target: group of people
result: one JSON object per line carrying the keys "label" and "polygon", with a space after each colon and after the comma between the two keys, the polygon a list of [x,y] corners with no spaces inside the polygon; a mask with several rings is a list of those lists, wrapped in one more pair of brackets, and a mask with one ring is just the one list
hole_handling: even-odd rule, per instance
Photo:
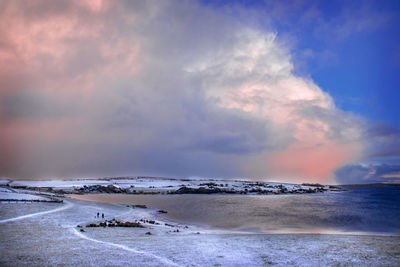
{"label": "group of people", "polygon": [[[99,218],[100,217],[100,213],[98,211],[97,213],[97,218]],[[101,216],[103,219],[104,217],[104,213],[103,212]]]}

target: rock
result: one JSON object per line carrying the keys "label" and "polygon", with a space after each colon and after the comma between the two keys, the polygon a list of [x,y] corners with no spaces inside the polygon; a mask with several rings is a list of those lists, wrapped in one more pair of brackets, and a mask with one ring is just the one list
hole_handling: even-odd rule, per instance
{"label": "rock", "polygon": [[162,213],[169,213],[165,210],[160,210],[157,212]]}
{"label": "rock", "polygon": [[125,189],[116,187],[113,185],[101,186],[103,185],[89,185],[91,186],[84,185],[84,186],[77,189],[77,191],[88,193],[89,192],[109,193],[127,193],[127,191]]}
{"label": "rock", "polygon": [[83,228],[80,228],[81,233],[82,232],[86,232],[85,231]]}
{"label": "rock", "polygon": [[144,234],[148,235],[152,235],[152,233],[151,232],[147,232]]}
{"label": "rock", "polygon": [[191,188],[184,186],[182,188],[181,186],[178,190],[172,191],[170,191],[169,194],[208,194],[223,193],[227,193],[231,194],[238,193],[238,191],[226,189],[223,189],[216,187],[207,188],[203,187],[195,188]]}
{"label": "rock", "polygon": [[126,221],[128,222],[122,222],[115,220],[116,221],[111,220],[109,221],[101,222],[98,224],[92,223],[85,226],[88,227],[130,227],[144,228],[146,227],[137,222],[132,222]]}
{"label": "rock", "polygon": [[132,205],[132,207],[141,208],[145,209],[148,207],[146,205],[142,205],[138,204],[140,205]]}
{"label": "rock", "polygon": [[131,227],[146,228],[143,225],[137,222],[122,222],[116,226],[121,227]]}
{"label": "rock", "polygon": [[198,184],[201,186],[215,187],[218,186],[216,183],[212,182],[207,182],[209,183],[204,183]]}
{"label": "rock", "polygon": [[302,183],[302,185],[307,186],[318,187],[322,187],[322,185],[318,183]]}
{"label": "rock", "polygon": [[91,224],[87,224],[86,227],[99,227],[99,225],[94,223],[89,223]]}

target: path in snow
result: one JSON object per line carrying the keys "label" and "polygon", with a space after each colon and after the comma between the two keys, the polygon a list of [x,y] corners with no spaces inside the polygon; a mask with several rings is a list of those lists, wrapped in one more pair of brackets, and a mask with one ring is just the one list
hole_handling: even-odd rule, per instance
{"label": "path in snow", "polygon": [[[102,241],[87,237],[79,232],[73,227],[71,227],[72,230],[74,234],[80,238],[90,241],[106,245],[115,247],[131,252],[148,256],[155,258],[164,264],[172,266],[178,266],[177,264],[165,258],[149,253],[150,252],[141,251],[128,247],[124,245],[108,242]],[[63,201],[67,203],[65,206],[50,210],[36,213],[29,214],[16,217],[2,220],[0,220],[0,223],[4,223],[14,221],[16,221],[29,218],[46,214],[48,214],[65,210],[70,208],[74,205],[72,203],[68,201]],[[119,216],[127,215],[133,211],[131,210],[128,211],[123,213]]]}
{"label": "path in snow", "polygon": [[68,204],[62,207],[51,210],[41,212],[30,214],[20,216],[12,218],[1,220],[0,219],[0,223],[4,223],[14,221],[20,220],[24,219],[41,215],[57,212],[71,208],[73,205],[72,203],[68,201],[63,201],[67,203]]}
{"label": "path in snow", "polygon": [[102,244],[115,247],[131,252],[148,256],[152,257],[157,259],[164,264],[172,266],[180,266],[175,263],[165,258],[152,254],[148,252],[138,250],[128,247],[124,245],[108,242],[102,241],[96,239],[90,238],[77,231],[77,229],[73,228],[71,228],[74,234],[83,239]]}
{"label": "path in snow", "polygon": [[[76,236],[83,239],[101,244],[115,247],[131,252],[155,258],[161,262],[166,265],[175,266],[180,266],[175,263],[171,261],[166,258],[161,257],[148,252],[137,250],[124,245],[103,241],[88,237],[80,232],[74,227],[72,225],[71,229]],[[118,215],[118,217],[125,216],[133,212],[134,211],[133,209],[129,209],[129,210],[125,212]],[[80,224],[84,224],[83,221],[82,223],[78,223]]]}

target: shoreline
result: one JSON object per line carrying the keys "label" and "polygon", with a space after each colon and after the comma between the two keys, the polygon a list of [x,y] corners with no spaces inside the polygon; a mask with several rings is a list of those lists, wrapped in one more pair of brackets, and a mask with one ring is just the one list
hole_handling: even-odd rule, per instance
{"label": "shoreline", "polygon": [[[347,235],[312,233],[260,233],[226,230],[211,228],[198,228],[192,225],[181,224],[171,227],[161,224],[169,221],[162,219],[164,214],[157,213],[156,206],[146,209],[114,203],[74,199],[68,194],[62,203],[38,203],[32,204],[20,203],[0,203],[7,222],[0,224],[0,234],[4,242],[0,243],[0,266],[19,266],[28,264],[54,266],[62,264],[74,266],[126,266],[130,265],[143,266],[261,266],[272,264],[281,266],[294,265],[299,266],[322,265],[326,266],[345,265],[355,265],[390,266],[399,261],[400,252],[398,246],[400,237],[394,236]],[[104,227],[97,228],[85,227],[81,232],[79,225],[114,219],[125,221],[133,221],[140,218],[155,219],[160,225],[145,223],[146,228]],[[96,212],[105,213],[105,219],[95,218]],[[36,212],[32,209],[32,205],[36,206]]]}
{"label": "shoreline", "polygon": [[[186,222],[172,218],[165,214],[157,212],[162,208],[153,206],[148,206],[146,209],[140,208],[141,213],[147,213],[148,217],[155,219],[164,223],[179,225],[186,225],[192,228],[195,228],[205,233],[221,234],[258,235],[333,235],[348,236],[393,237],[400,237],[400,233],[386,233],[378,232],[356,231],[344,231],[332,229],[326,229],[303,231],[294,229],[290,230],[260,231],[240,229],[219,228],[199,223]],[[126,206],[126,203],[115,201],[95,199],[90,197],[106,196],[104,197],[120,196],[120,194],[107,194],[97,193],[95,194],[69,194],[65,197],[76,200],[92,202],[96,203],[117,205]],[[174,195],[168,195],[169,197],[174,197]],[[248,195],[248,197],[254,196],[256,195]]]}
{"label": "shoreline", "polygon": [[315,184],[306,183],[298,184],[253,181],[247,180],[203,179],[175,179],[151,177],[136,177],[126,178],[126,177],[117,178],[81,180],[54,180],[42,181],[38,180],[34,181],[20,180],[11,181],[9,180],[0,180],[0,186],[14,190],[27,190],[58,194],[112,193],[140,195],[153,194],[174,194],[178,195],[185,194],[214,194],[269,195],[294,194],[312,194],[324,192],[341,191],[347,191],[339,186]]}
{"label": "shoreline", "polygon": [[[295,210],[299,202],[302,206],[312,205],[313,201],[304,202],[303,200],[308,198],[317,199],[328,199],[337,193],[339,198],[342,193],[352,192],[335,186],[305,183],[301,184],[293,184],[242,180],[206,179],[180,179],[149,177],[116,177],[103,179],[57,180],[28,181],[18,180],[14,181],[6,180],[0,180],[0,194],[4,201],[11,202],[10,198],[4,198],[5,195],[34,195],[32,199],[22,199],[17,202],[62,202],[63,197],[69,197],[77,199],[87,199],[107,203],[120,203],[115,200],[103,201],[99,198],[122,198],[156,199],[163,198],[168,200],[181,198],[186,201],[191,198],[196,199],[218,198],[226,200],[244,197],[243,202],[253,198],[262,197],[269,202],[277,198],[293,198],[299,200],[290,203],[294,208],[291,212],[302,212],[316,216],[322,215],[310,210]],[[323,222],[325,217],[321,217],[317,223],[312,222],[304,227],[298,227],[297,223],[292,221],[281,225],[261,226],[256,222],[248,224],[240,221],[233,225],[227,225],[222,222],[215,222],[205,221],[204,217],[220,217],[220,213],[205,213],[202,218],[194,218],[182,217],[180,213],[154,214],[159,218],[174,223],[189,224],[194,226],[222,231],[227,231],[262,234],[329,234],[352,235],[389,236],[400,236],[399,232],[381,231],[373,231],[377,228],[359,226],[353,228],[346,226],[339,229],[334,221]],[[156,201],[150,201],[148,205],[158,209],[169,209],[174,210],[179,204],[166,207]],[[188,208],[196,208],[190,205],[182,208],[184,213]],[[289,212],[284,219],[293,220]],[[256,219],[250,214],[243,214],[246,218],[250,215],[250,219]],[[247,208],[261,207],[256,203]],[[224,202],[219,201],[219,206],[226,206]],[[343,216],[351,216],[351,213],[343,213]],[[281,216],[279,209],[275,216]],[[262,212],[261,216],[270,216]],[[324,209],[323,213],[330,213]],[[236,209],[229,211],[236,213]],[[336,217],[327,217],[332,220]],[[215,203],[208,202],[211,206]],[[268,205],[264,207],[268,210]],[[34,199],[39,198],[43,200]]]}

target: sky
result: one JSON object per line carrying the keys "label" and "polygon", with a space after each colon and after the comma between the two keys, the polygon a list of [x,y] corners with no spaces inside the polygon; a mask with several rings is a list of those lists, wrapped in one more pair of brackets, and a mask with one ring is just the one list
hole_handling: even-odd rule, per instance
{"label": "sky", "polygon": [[400,111],[398,106],[400,77],[400,1],[179,1],[175,0],[155,1],[11,1],[0,1],[0,177],[24,179],[49,179],[140,175],[176,177],[242,178],[288,182],[353,183],[398,182],[400,178]]}

